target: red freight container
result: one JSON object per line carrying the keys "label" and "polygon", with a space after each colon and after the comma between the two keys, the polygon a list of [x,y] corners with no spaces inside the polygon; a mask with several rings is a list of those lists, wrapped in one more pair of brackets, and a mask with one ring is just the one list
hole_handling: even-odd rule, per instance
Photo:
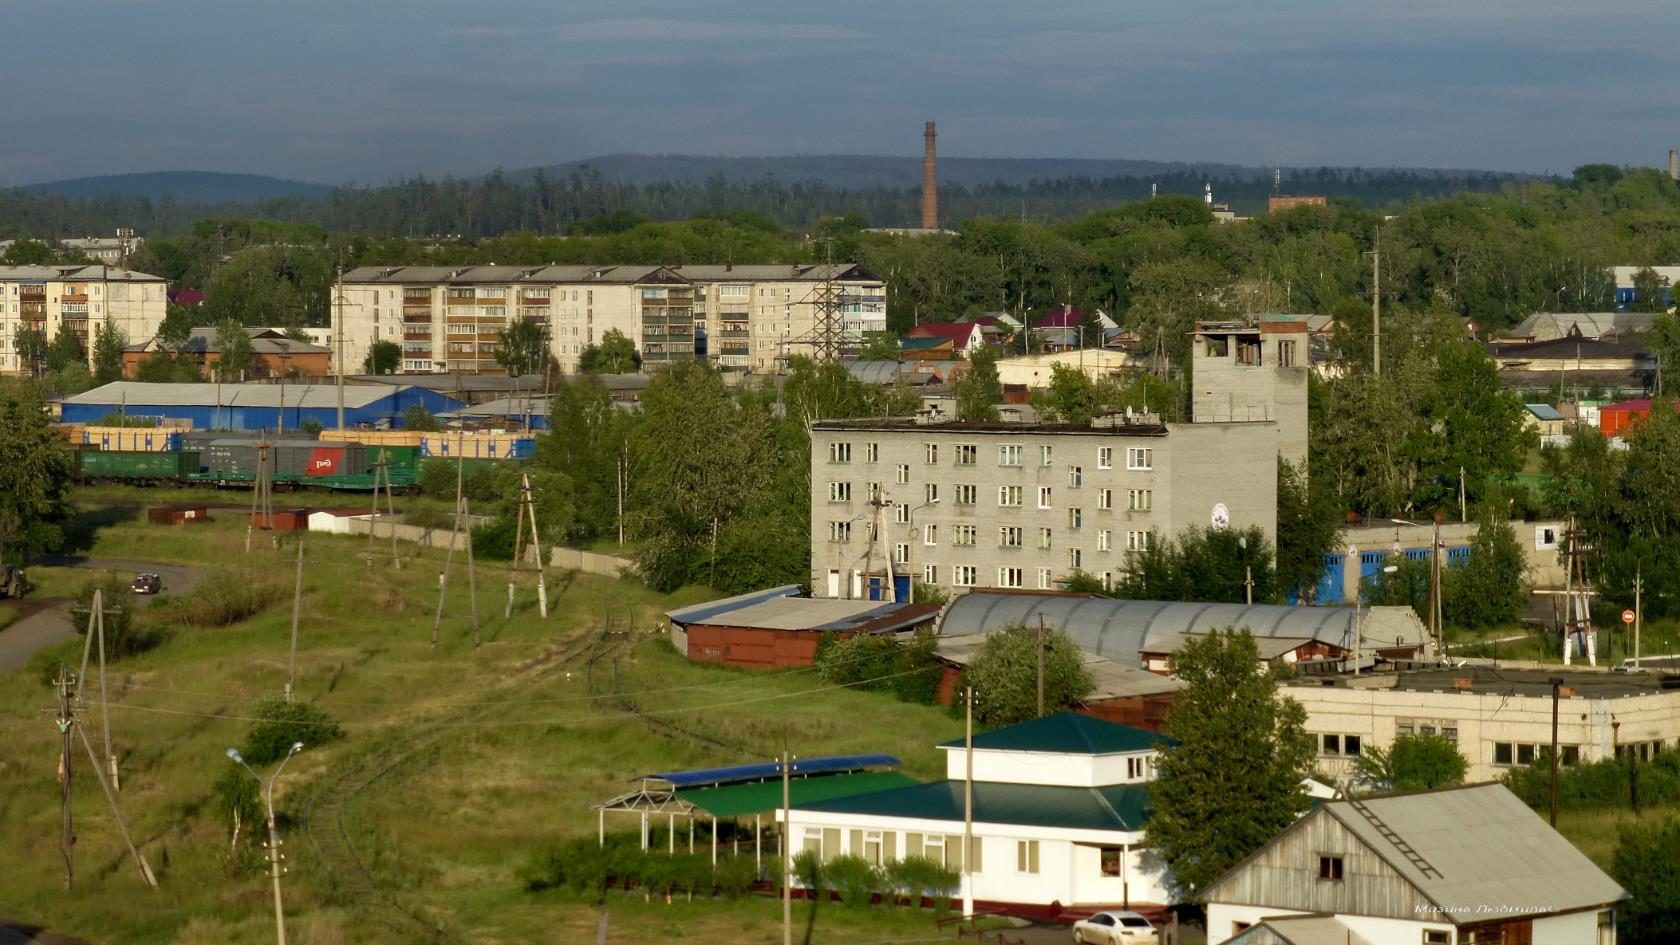
{"label": "red freight container", "polygon": [[319,447],[312,450],[310,456],[306,474],[312,477],[336,476],[341,468],[345,449],[341,447]]}

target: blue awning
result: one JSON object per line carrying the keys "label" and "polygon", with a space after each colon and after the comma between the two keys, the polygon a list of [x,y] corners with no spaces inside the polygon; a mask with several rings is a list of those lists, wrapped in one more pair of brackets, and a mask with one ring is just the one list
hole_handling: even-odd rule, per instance
{"label": "blue awning", "polygon": [[[646,781],[653,780],[664,781],[678,788],[767,780],[781,776],[781,765],[779,760],[717,768],[647,774],[635,779]],[[895,767],[901,764],[900,759],[883,753],[795,759],[790,766],[790,774],[800,776],[849,772],[881,767]]]}

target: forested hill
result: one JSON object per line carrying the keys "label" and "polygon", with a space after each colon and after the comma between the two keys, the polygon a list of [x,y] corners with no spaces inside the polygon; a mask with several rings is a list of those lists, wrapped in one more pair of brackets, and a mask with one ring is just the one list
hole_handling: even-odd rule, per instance
{"label": "forested hill", "polygon": [[[541,168],[548,176],[562,178],[589,168],[610,182],[640,186],[663,183],[703,183],[715,177],[732,184],[772,178],[784,182],[820,181],[831,190],[915,189],[921,186],[922,165],[920,156],[840,155],[810,155],[763,157],[613,154]],[[973,188],[999,184],[1020,187],[1036,183],[1069,179],[1144,178],[1171,174],[1210,175],[1222,178],[1269,177],[1271,171],[1229,164],[1056,158],[976,158],[940,156],[939,175],[942,184]],[[529,179],[535,169],[509,172],[515,179]]]}
{"label": "forested hill", "polygon": [[330,186],[260,175],[196,171],[164,171],[159,172],[107,175],[60,180],[30,185],[24,188],[31,192],[79,200],[110,196],[158,201],[167,197],[176,201],[203,204],[256,201],[281,197],[325,197],[331,190]]}

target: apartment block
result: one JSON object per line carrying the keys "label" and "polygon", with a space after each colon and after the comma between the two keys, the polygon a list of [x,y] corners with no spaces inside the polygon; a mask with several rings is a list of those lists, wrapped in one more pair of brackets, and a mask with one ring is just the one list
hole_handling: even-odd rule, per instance
{"label": "apartment block", "polygon": [[128,342],[144,342],[154,337],[167,312],[167,282],[161,277],[103,265],[79,265],[71,266],[0,266],[0,373],[25,374],[35,369],[18,355],[16,338],[25,331],[40,331],[49,341],[57,335],[61,326],[67,326],[77,335],[92,367],[92,339],[99,326],[108,321],[117,328]]}
{"label": "apartment block", "polygon": [[1276,421],[1165,424],[1115,416],[1089,426],[959,422],[931,424],[909,420],[826,421],[813,424],[811,466],[812,585],[815,595],[839,598],[889,597],[888,576],[910,577],[958,594],[977,587],[1052,589],[1077,570],[1117,581],[1132,557],[1155,541],[1191,527],[1258,527],[1273,541],[1276,532]]}
{"label": "apartment block", "polygon": [[534,320],[544,328],[549,350],[564,371],[577,371],[584,350],[615,329],[633,341],[647,368],[703,356],[723,369],[771,373],[787,356],[808,353],[820,303],[831,299],[842,317],[844,336],[857,345],[869,333],[885,330],[885,282],[852,264],[783,266],[730,266],[362,267],[345,274],[333,318],[342,325],[346,370],[358,371],[374,341],[392,341],[403,345],[403,373],[500,373],[495,361],[499,333],[516,319]]}

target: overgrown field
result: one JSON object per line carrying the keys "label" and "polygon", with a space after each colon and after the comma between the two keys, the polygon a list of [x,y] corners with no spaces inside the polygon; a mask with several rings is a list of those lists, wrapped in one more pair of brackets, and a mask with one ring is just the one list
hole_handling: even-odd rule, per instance
{"label": "overgrown field", "polygon": [[[659,635],[662,611],[709,596],[697,588],[657,596],[635,581],[550,573],[550,616],[539,619],[531,573],[519,574],[513,619],[503,618],[509,571],[481,566],[477,576],[483,646],[474,649],[462,561],[454,562],[438,646],[430,644],[443,551],[392,566],[388,553],[365,560],[366,538],[308,536],[297,677],[298,698],[328,709],[347,734],[293,758],[275,792],[290,870],[284,881],[290,941],[301,944],[415,942],[424,926],[438,942],[593,941],[598,909],[557,892],[524,892],[516,871],[539,846],[596,831],[594,804],[630,788],[633,776],[656,771],[768,759],[786,748],[800,755],[882,750],[905,758],[908,774],[932,778],[943,770],[933,744],[961,733],[943,709],[901,704],[891,696],[825,687],[811,671],[743,672],[688,664]],[[224,751],[243,742],[257,701],[281,693],[286,683],[294,545],[263,542],[247,556],[242,521],[228,513],[207,526],[166,529],[116,515],[88,533],[84,550],[93,556],[178,562],[204,568],[191,598],[147,615],[163,642],[111,666],[110,725],[122,776],[120,800],[136,840],[158,874],[161,889],[146,891],[128,857],[85,755],[75,758],[76,882],[63,891],[56,725],[41,710],[55,700],[45,680],[59,661],[79,662],[81,641],[66,642],[0,681],[0,865],[0,919],[39,924],[98,943],[253,943],[273,941],[271,895],[266,875],[230,867],[227,823],[213,805],[212,784],[231,764]],[[780,907],[772,901],[644,903],[640,894],[609,896],[610,941],[779,942]],[[827,909],[818,920],[817,942],[858,942],[934,935],[932,919],[905,911]],[[86,732],[100,744],[98,688],[90,684]],[[365,876],[334,851],[346,836]],[[69,591],[76,575],[53,571],[52,588]]]}

